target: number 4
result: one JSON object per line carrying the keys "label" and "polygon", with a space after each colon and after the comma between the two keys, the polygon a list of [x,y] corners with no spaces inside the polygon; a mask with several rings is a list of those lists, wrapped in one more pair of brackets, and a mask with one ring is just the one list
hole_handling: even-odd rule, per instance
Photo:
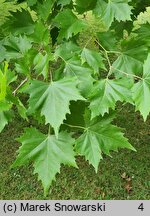
{"label": "number 4", "polygon": [[144,210],[144,206],[143,203],[141,203],[138,208],[139,210],[143,211]]}

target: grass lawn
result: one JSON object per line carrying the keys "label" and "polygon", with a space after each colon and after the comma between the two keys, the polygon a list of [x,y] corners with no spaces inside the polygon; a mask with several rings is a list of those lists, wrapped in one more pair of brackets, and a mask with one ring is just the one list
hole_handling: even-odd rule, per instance
{"label": "grass lawn", "polygon": [[[46,199],[150,199],[150,164],[149,160],[150,150],[150,118],[144,123],[138,113],[135,114],[133,109],[130,105],[126,105],[119,113],[115,122],[118,126],[123,127],[125,133],[129,140],[137,150],[137,152],[132,152],[128,150],[121,150],[117,153],[112,153],[113,158],[106,157],[100,162],[98,173],[95,174],[93,167],[89,166],[88,162],[85,162],[84,158],[77,158],[79,169],[64,167],[61,168],[61,173],[57,175],[57,181],[53,183],[49,194]],[[45,199],[42,188],[40,182],[37,182],[37,176],[32,175],[33,168],[31,164],[27,166],[14,170],[10,170],[10,167],[16,155],[16,151],[20,144],[13,140],[23,132],[23,126],[29,126],[18,117],[8,126],[5,129],[0,135],[0,146],[1,144],[0,153],[0,199]]]}

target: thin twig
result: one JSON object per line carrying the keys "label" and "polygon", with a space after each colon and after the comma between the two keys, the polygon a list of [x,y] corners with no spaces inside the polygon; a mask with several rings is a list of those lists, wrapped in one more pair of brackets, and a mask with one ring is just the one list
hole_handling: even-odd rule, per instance
{"label": "thin twig", "polygon": [[13,92],[14,97],[15,96],[17,91],[28,81],[28,78],[27,78],[23,80],[19,85]]}
{"label": "thin twig", "polygon": [[108,51],[100,44],[98,40],[96,40],[96,43],[102,48],[105,53],[106,58],[108,62],[109,67],[109,71],[107,75],[107,80],[108,78],[111,74],[112,69],[115,70],[116,70],[121,73],[126,75],[127,76],[131,76],[141,80],[143,80],[143,78],[136,75],[127,73],[123,71],[113,67],[111,63],[109,58],[108,53],[113,53],[120,54],[120,52],[114,51]]}
{"label": "thin twig", "polygon": [[107,60],[109,67],[109,71],[107,75],[107,79],[108,78],[111,72],[112,66],[108,55],[108,51],[101,45],[97,39],[96,38],[96,43],[102,48],[105,53],[105,56]]}
{"label": "thin twig", "polygon": [[86,130],[87,128],[81,126],[71,125],[66,123],[62,123],[65,125],[73,128],[77,128],[81,129]]}
{"label": "thin twig", "polygon": [[117,54],[121,54],[121,52],[117,51],[107,51],[106,49],[107,53]]}
{"label": "thin twig", "polygon": [[116,70],[121,73],[126,75],[127,76],[131,76],[141,80],[143,80],[143,78],[138,76],[134,74],[130,74],[116,68],[112,66],[112,69],[115,70]]}
{"label": "thin twig", "polygon": [[53,76],[50,66],[50,61],[49,64],[49,74],[50,82],[53,82]]}
{"label": "thin twig", "polygon": [[48,133],[49,137],[51,133],[51,126],[49,124]]}
{"label": "thin twig", "polygon": [[59,57],[63,60],[66,65],[68,65],[68,66],[70,70],[78,80],[78,77],[74,71],[72,69],[69,64],[62,56],[58,55],[58,57]]}
{"label": "thin twig", "polygon": [[62,59],[65,63],[66,65],[67,63],[67,62],[62,56],[58,55],[57,56]]}

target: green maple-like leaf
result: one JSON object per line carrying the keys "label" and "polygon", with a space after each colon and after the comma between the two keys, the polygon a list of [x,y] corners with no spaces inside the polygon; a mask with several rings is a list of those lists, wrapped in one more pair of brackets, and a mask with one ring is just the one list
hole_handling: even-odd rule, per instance
{"label": "green maple-like leaf", "polygon": [[77,78],[79,82],[78,86],[82,93],[82,94],[86,96],[89,92],[90,91],[88,90],[92,88],[94,79],[93,80],[92,73],[93,73],[92,69],[86,66],[82,65],[79,59],[75,57],[76,58],[69,59],[66,63],[66,65],[64,71],[65,75],[69,77],[73,77]]}
{"label": "green maple-like leaf", "polygon": [[28,35],[29,34],[33,33],[34,29],[34,22],[30,13],[28,10],[23,10],[21,11],[17,11],[16,13],[12,13],[12,18],[7,21],[7,25],[4,26],[4,30],[10,32],[15,35],[26,34]]}
{"label": "green maple-like leaf", "polygon": [[117,101],[122,101],[120,102],[127,101],[131,101],[131,96],[128,87],[126,87],[125,82],[127,85],[127,83],[124,79],[120,80],[112,80],[104,79],[99,81],[98,81],[96,85],[94,87],[92,92],[89,97],[90,97],[91,102],[89,107],[91,111],[91,117],[93,118],[101,114],[103,116],[104,114],[109,112],[109,108],[115,109],[115,105]]}
{"label": "green maple-like leaf", "polygon": [[60,27],[60,31],[59,33],[58,40],[62,40],[64,38],[68,39],[73,36],[77,34],[83,30],[87,26],[85,22],[81,20],[79,20],[75,14],[69,9],[65,9],[56,16],[53,21],[56,26]]}
{"label": "green maple-like leaf", "polygon": [[[81,52],[81,48],[71,41],[67,42],[66,42],[58,46],[55,52],[55,56],[56,58],[60,57],[65,60],[69,60],[70,59],[76,55],[77,55]],[[65,49],[65,53],[64,51]]]}
{"label": "green maple-like leaf", "polygon": [[136,30],[135,31],[136,34],[137,32],[137,36],[139,40],[143,40],[147,42],[148,46],[149,46],[150,31],[150,23],[145,23],[147,24],[143,24],[139,26],[141,27]]}
{"label": "green maple-like leaf", "polygon": [[150,54],[149,54],[146,61],[145,61],[143,69],[143,77],[139,82],[135,84],[132,90],[133,92],[133,99],[135,103],[136,109],[140,111],[145,121],[146,121],[148,115],[150,111]]}
{"label": "green maple-like leaf", "polygon": [[14,106],[15,105],[17,109],[19,115],[24,119],[28,121],[28,119],[27,114],[26,116],[27,111],[25,107],[19,98],[11,94],[10,93],[7,97],[10,102],[11,100],[11,104],[12,102]]}
{"label": "green maple-like leaf", "polygon": [[13,59],[18,58],[20,58],[24,56],[32,46],[30,41],[26,36],[22,36],[16,37],[12,35],[10,35],[10,37],[5,40],[4,45],[5,46],[7,51],[6,50],[5,58],[9,60],[13,58]]}
{"label": "green maple-like leaf", "polygon": [[5,100],[4,100],[0,102],[0,112],[8,111],[11,107],[13,105],[11,103]]}
{"label": "green maple-like leaf", "polygon": [[44,74],[42,75],[46,78],[48,75],[49,66],[49,62],[52,58],[52,56],[50,53],[48,56],[47,52],[44,56],[43,54],[39,52],[35,57],[34,60],[34,62],[33,62],[35,66],[34,68],[37,74]]}
{"label": "green maple-like leaf", "polygon": [[0,133],[8,123],[9,122],[12,120],[13,113],[12,112],[10,109],[11,109],[12,104],[7,102],[6,100],[2,100],[1,102],[0,100]]}
{"label": "green maple-like leaf", "polygon": [[14,71],[8,70],[7,71],[6,75],[7,81],[7,85],[8,85],[13,82],[16,81],[17,77]]}
{"label": "green maple-like leaf", "polygon": [[119,128],[111,124],[110,123],[111,119],[102,119],[98,122],[93,122],[93,124],[87,125],[87,127],[84,133],[77,139],[75,148],[78,154],[85,156],[86,160],[88,160],[90,164],[92,164],[96,171],[97,173],[99,163],[102,158],[102,153],[103,153],[110,156],[110,150],[117,151],[119,147],[120,148],[127,148],[133,150],[135,150],[128,141],[123,135]]}
{"label": "green maple-like leaf", "polygon": [[42,116],[43,115],[44,115],[46,120],[46,124],[49,122],[54,129],[57,136],[58,135],[58,131],[60,126],[63,122],[67,113],[70,113],[69,106],[70,101],[83,100],[85,99],[80,95],[80,94],[76,86],[77,85],[75,79],[69,78],[65,78],[63,79],[55,82],[47,83],[40,81],[36,80],[32,81],[32,82],[28,90],[28,93],[30,93],[29,106],[29,112],[33,114],[36,110],[40,110]]}
{"label": "green maple-like leaf", "polygon": [[6,69],[3,73],[0,68],[0,102],[4,100],[6,96],[7,86],[7,79],[6,72],[7,72]]}
{"label": "green maple-like leaf", "polygon": [[40,17],[44,20],[47,20],[49,16],[52,11],[52,8],[56,0],[46,0],[41,3],[38,3],[37,6],[37,12],[39,16]]}
{"label": "green maple-like leaf", "polygon": [[16,11],[21,9],[23,5],[21,4],[16,4],[16,2],[14,1],[9,2],[9,1],[4,0],[0,0],[0,26],[1,26],[7,21],[9,17],[12,17],[12,13],[10,12],[16,12]]}
{"label": "green maple-like leaf", "polygon": [[[17,77],[16,77],[14,72],[9,70],[8,69],[8,63],[6,62],[3,64],[1,64],[0,71],[0,102],[4,101],[7,95],[7,89],[10,83],[15,81]],[[2,71],[1,69],[2,67]]]}
{"label": "green maple-like leaf", "polygon": [[32,33],[30,36],[29,36],[31,40],[35,43],[36,43],[41,46],[41,47],[46,46],[48,45],[50,37],[49,39],[49,31],[47,27],[41,22],[40,21],[35,24],[33,35]]}
{"label": "green maple-like leaf", "polygon": [[[143,63],[146,58],[148,48],[145,46],[143,42],[135,38],[129,40],[123,40],[121,44],[121,47],[120,54],[117,59],[113,64],[112,67],[114,68],[113,70],[116,74],[120,73],[121,76],[121,71],[126,73],[129,74],[140,74],[142,71]],[[115,69],[116,67],[116,71]],[[122,74],[123,76],[123,73]]]}
{"label": "green maple-like leaf", "polygon": [[94,69],[95,73],[99,73],[99,69],[101,68],[102,69],[106,69],[104,64],[103,61],[104,60],[101,54],[95,51],[87,49],[88,48],[84,48],[81,54],[81,56],[83,63],[86,62]]}
{"label": "green maple-like leaf", "polygon": [[116,43],[117,45],[117,40],[115,35],[113,31],[109,31],[105,32],[98,32],[97,35],[99,42],[107,51],[113,51],[111,50],[117,51],[117,47]]}
{"label": "green maple-like leaf", "polygon": [[[12,115],[13,115],[11,111],[1,111],[1,108],[0,111],[0,133],[8,123],[9,122],[12,120]],[[1,103],[0,101],[0,105],[1,107]]]}
{"label": "green maple-like leaf", "polygon": [[6,49],[4,47],[2,42],[0,42],[0,62],[2,62],[5,58],[6,53]]}
{"label": "green maple-like leaf", "polygon": [[61,132],[58,137],[58,139],[53,135],[47,135],[43,134],[36,129],[34,128],[27,128],[24,133],[20,138],[16,139],[23,144],[22,145],[19,150],[19,154],[16,160],[13,165],[13,167],[24,165],[30,161],[34,161],[34,173],[38,173],[38,179],[41,180],[44,188],[45,195],[46,195],[51,184],[54,179],[55,181],[55,175],[60,172],[60,168],[61,164],[77,167],[75,160],[75,154],[73,150],[74,139],[68,134],[65,132]]}
{"label": "green maple-like leaf", "polygon": [[34,59],[37,54],[37,51],[36,50],[32,48],[33,49],[28,50],[27,52],[20,56],[22,58],[18,58],[15,63],[15,70],[19,73],[21,73],[25,75],[26,76],[30,74],[33,69],[33,65]]}
{"label": "green maple-like leaf", "polygon": [[124,0],[109,0],[107,4],[104,0],[98,0],[97,3],[95,11],[96,15],[99,16],[107,27],[108,28],[109,28],[114,20],[115,18],[118,21],[122,21],[131,20],[131,16],[132,12],[131,13],[132,7],[127,3],[130,1]]}
{"label": "green maple-like leaf", "polygon": [[150,27],[150,23],[146,23],[146,24],[139,25],[141,26],[136,30],[135,29],[135,33],[137,33],[139,38],[144,39],[144,40],[147,39],[147,41],[150,36],[150,30],[149,32]]}

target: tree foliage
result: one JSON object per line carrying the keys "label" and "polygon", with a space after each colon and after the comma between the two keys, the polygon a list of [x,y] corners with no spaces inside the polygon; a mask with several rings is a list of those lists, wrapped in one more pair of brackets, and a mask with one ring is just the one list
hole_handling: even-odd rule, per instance
{"label": "tree foliage", "polygon": [[[145,11],[149,1],[142,1],[142,9],[141,6],[141,1],[119,0],[92,0],[88,1],[82,0],[42,0],[10,1],[0,0],[0,8],[3,8],[3,15],[0,11],[0,25],[1,29],[0,36],[0,133],[11,120],[12,122],[16,112],[25,120],[30,122],[34,118],[37,122],[37,128],[34,127],[26,128],[23,134],[16,140],[22,144],[18,151],[17,157],[12,167],[20,166],[33,161],[34,173],[38,174],[38,179],[42,181],[45,195],[46,195],[52,182],[60,171],[61,164],[77,167],[75,158],[79,155],[84,156],[93,166],[97,172],[100,160],[102,159],[104,154],[110,156],[112,151],[118,151],[118,148],[125,148],[136,151],[135,149],[124,136],[121,129],[114,125],[113,121],[116,112],[115,110],[117,102],[129,103],[135,106],[135,110],[140,112],[145,122],[150,111],[150,22],[140,23],[136,26],[136,18],[139,13]],[[47,131],[39,129],[41,124]]]}

